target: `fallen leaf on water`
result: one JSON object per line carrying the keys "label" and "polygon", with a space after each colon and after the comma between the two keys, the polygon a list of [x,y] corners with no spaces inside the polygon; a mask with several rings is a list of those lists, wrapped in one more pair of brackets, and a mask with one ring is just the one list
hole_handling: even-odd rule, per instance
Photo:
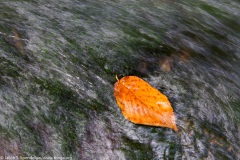
{"label": "fallen leaf on water", "polygon": [[121,109],[124,117],[134,123],[139,124],[166,127],[173,129],[176,131],[178,130],[175,122],[175,118],[173,110],[169,101],[167,97],[160,92],[145,81],[135,76],[127,76],[120,79],[120,80],[116,77],[118,81],[114,84],[114,95],[116,99],[117,103]]}
{"label": "fallen leaf on water", "polygon": [[161,62],[160,67],[161,65],[162,70],[166,72],[170,72],[171,70],[171,58],[167,57],[165,57]]}
{"label": "fallen leaf on water", "polygon": [[22,55],[26,54],[24,52],[24,46],[25,48],[23,41],[19,32],[16,28],[12,28],[12,31],[14,35],[13,37],[14,45],[18,50],[19,48],[19,50]]}

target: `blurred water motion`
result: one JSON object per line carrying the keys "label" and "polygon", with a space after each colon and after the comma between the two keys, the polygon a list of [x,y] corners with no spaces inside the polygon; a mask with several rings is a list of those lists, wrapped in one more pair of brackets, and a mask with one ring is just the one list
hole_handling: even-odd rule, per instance
{"label": "blurred water motion", "polygon": [[[214,0],[193,2],[188,0],[183,2],[161,0],[155,1],[104,1],[30,0],[17,1],[9,0],[0,2],[0,132],[0,156],[72,157],[74,159],[201,159],[237,159],[240,155],[240,130],[239,126],[240,118],[240,69],[240,2],[232,0],[218,2]],[[140,125],[136,125],[124,119],[113,97],[113,86],[116,74],[121,76],[136,75],[146,80],[153,86],[168,96],[177,117],[178,134],[170,129]]]}

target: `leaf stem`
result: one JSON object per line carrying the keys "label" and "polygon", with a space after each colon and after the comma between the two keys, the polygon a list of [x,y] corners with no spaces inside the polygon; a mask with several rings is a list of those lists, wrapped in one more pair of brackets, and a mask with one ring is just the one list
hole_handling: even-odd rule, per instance
{"label": "leaf stem", "polygon": [[116,75],[116,79],[119,83],[119,80],[117,74]]}

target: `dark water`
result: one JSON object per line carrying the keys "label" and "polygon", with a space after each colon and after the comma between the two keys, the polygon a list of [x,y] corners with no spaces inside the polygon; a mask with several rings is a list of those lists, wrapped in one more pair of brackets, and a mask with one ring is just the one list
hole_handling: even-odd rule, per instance
{"label": "dark water", "polygon": [[[0,152],[0,156],[34,157],[61,157],[87,160],[148,159],[205,159],[209,160],[230,159],[239,159],[240,155],[240,28],[240,3],[236,0],[217,1],[213,0],[186,1],[162,0],[137,1],[133,0],[94,1],[86,0],[21,0],[0,0]],[[178,133],[166,128],[136,125],[124,119],[113,95],[113,85],[115,81],[115,73],[120,76],[131,75],[136,75],[144,79],[168,96],[176,114]]]}

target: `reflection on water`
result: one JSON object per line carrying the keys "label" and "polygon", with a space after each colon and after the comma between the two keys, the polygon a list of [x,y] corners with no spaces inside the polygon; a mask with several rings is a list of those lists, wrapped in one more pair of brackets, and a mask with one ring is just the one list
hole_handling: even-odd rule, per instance
{"label": "reflection on water", "polygon": [[[240,31],[239,27],[240,4],[236,1],[230,1],[218,2],[213,0],[193,2],[189,1],[180,2],[159,0],[155,1],[75,1],[59,0],[61,1],[31,0],[18,1],[11,0],[4,2],[0,2],[0,96],[0,156],[53,156],[72,157],[74,159],[237,159],[240,155],[240,130],[239,126],[240,118],[240,70]],[[115,73],[121,76],[130,75],[136,75],[146,80],[152,85],[168,96],[176,114],[179,133],[164,128],[136,125],[124,119],[113,97],[113,85],[115,81]]]}

